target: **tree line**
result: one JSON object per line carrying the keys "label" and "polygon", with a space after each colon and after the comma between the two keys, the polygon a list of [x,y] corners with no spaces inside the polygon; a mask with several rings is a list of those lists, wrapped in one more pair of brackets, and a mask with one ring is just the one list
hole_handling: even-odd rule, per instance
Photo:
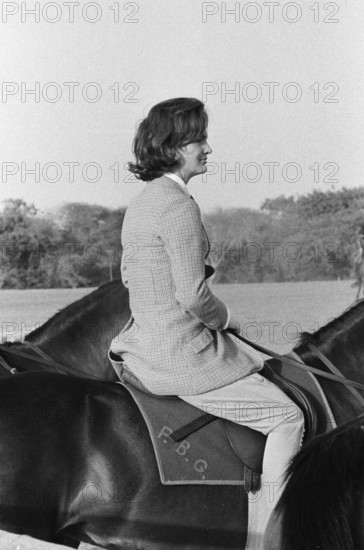
{"label": "tree line", "polygon": [[96,286],[120,277],[121,246],[120,241],[121,228],[126,208],[110,209],[102,206],[79,203],[69,203],[52,212],[41,215],[33,205],[29,205],[20,199],[6,200],[0,218],[0,288],[62,288]]}
{"label": "tree line", "polygon": [[[364,233],[364,188],[344,189],[337,191],[316,191],[298,198],[282,196],[264,201],[259,210],[243,208],[217,209],[202,217],[210,242],[210,251],[208,262],[215,267],[214,283],[281,282],[351,278],[358,234]],[[103,206],[80,203],[68,203],[53,211],[41,213],[33,206],[19,199],[6,200],[0,215],[0,288],[42,288],[98,286],[110,280],[120,278],[121,243],[120,238],[125,208],[111,209]]]}

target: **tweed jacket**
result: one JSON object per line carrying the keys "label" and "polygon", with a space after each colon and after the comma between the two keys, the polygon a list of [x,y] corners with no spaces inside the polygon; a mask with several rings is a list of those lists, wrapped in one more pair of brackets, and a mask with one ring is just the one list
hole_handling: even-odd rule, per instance
{"label": "tweed jacket", "polygon": [[[227,306],[215,296],[205,281],[204,253],[207,249],[206,235],[203,229],[200,210],[196,202],[183,191],[179,184],[165,175],[145,184],[144,188],[131,202],[125,214],[122,230],[122,252],[121,272],[124,285],[128,287],[131,313],[130,319],[111,344],[109,357],[118,375],[122,376],[122,370],[125,366],[151,393],[170,395],[194,395],[224,386],[261,369],[263,365],[263,358],[257,352],[223,330],[227,320]],[[120,355],[121,360],[115,360],[114,354]]]}

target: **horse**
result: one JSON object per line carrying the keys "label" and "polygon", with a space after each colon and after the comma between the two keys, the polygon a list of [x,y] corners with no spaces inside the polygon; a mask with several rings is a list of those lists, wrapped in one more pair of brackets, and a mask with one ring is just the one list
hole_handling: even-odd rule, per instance
{"label": "horse", "polygon": [[[246,548],[248,495],[238,486],[166,486],[161,484],[152,446],[146,426],[137,407],[125,388],[115,383],[116,377],[107,357],[111,339],[118,334],[130,316],[128,293],[119,280],[103,286],[64,309],[26,337],[27,345],[36,346],[56,361],[95,378],[89,379],[48,372],[31,372],[0,379],[0,457],[0,477],[3,496],[0,500],[0,528],[15,533],[25,533],[38,539],[75,545],[82,541],[112,550],[119,548],[155,550],[169,550],[179,548],[186,550],[216,550]],[[308,341],[313,342],[347,377],[364,383],[364,373],[359,364],[363,354],[364,300],[337,318],[311,336],[305,332],[294,351],[306,362],[321,369],[321,365],[306,347]],[[360,404],[345,387],[324,378],[321,382],[339,425],[358,416],[362,411]],[[23,344],[13,343],[21,350]]]}
{"label": "horse", "polygon": [[362,550],[364,546],[364,526],[363,522],[364,500],[364,415],[363,415],[325,434],[318,436],[309,442],[297,453],[288,469],[285,489],[271,517],[268,525],[265,550],[310,550],[314,549],[327,550]]}

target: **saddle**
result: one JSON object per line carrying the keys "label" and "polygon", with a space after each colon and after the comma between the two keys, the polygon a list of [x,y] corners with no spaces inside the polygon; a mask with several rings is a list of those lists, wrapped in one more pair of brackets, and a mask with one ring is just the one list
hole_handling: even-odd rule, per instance
{"label": "saddle", "polygon": [[[262,433],[245,426],[205,413],[175,396],[157,396],[150,393],[131,372],[124,368],[121,382],[131,395],[138,406],[148,427],[156,457],[162,484],[241,484],[247,492],[258,489],[262,467],[266,438]],[[304,441],[310,440],[314,435],[325,433],[336,426],[331,410],[319,383],[312,373],[291,368],[278,359],[270,359],[259,373],[278,386],[303,412],[305,423]],[[299,359],[296,353],[290,356]]]}

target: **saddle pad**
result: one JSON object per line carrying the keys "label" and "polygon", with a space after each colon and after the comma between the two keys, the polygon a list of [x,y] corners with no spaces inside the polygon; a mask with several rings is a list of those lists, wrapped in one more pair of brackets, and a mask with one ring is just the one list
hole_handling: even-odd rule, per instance
{"label": "saddle pad", "polygon": [[204,412],[176,397],[169,397],[165,399],[144,393],[128,383],[118,382],[127,389],[140,409],[149,431],[154,449],[162,484],[169,485],[192,484],[244,485],[244,465],[233,450],[230,444],[223,424],[225,420],[217,419],[196,432],[191,434],[184,440],[177,442],[172,441],[170,434],[182,426],[200,416]]}

